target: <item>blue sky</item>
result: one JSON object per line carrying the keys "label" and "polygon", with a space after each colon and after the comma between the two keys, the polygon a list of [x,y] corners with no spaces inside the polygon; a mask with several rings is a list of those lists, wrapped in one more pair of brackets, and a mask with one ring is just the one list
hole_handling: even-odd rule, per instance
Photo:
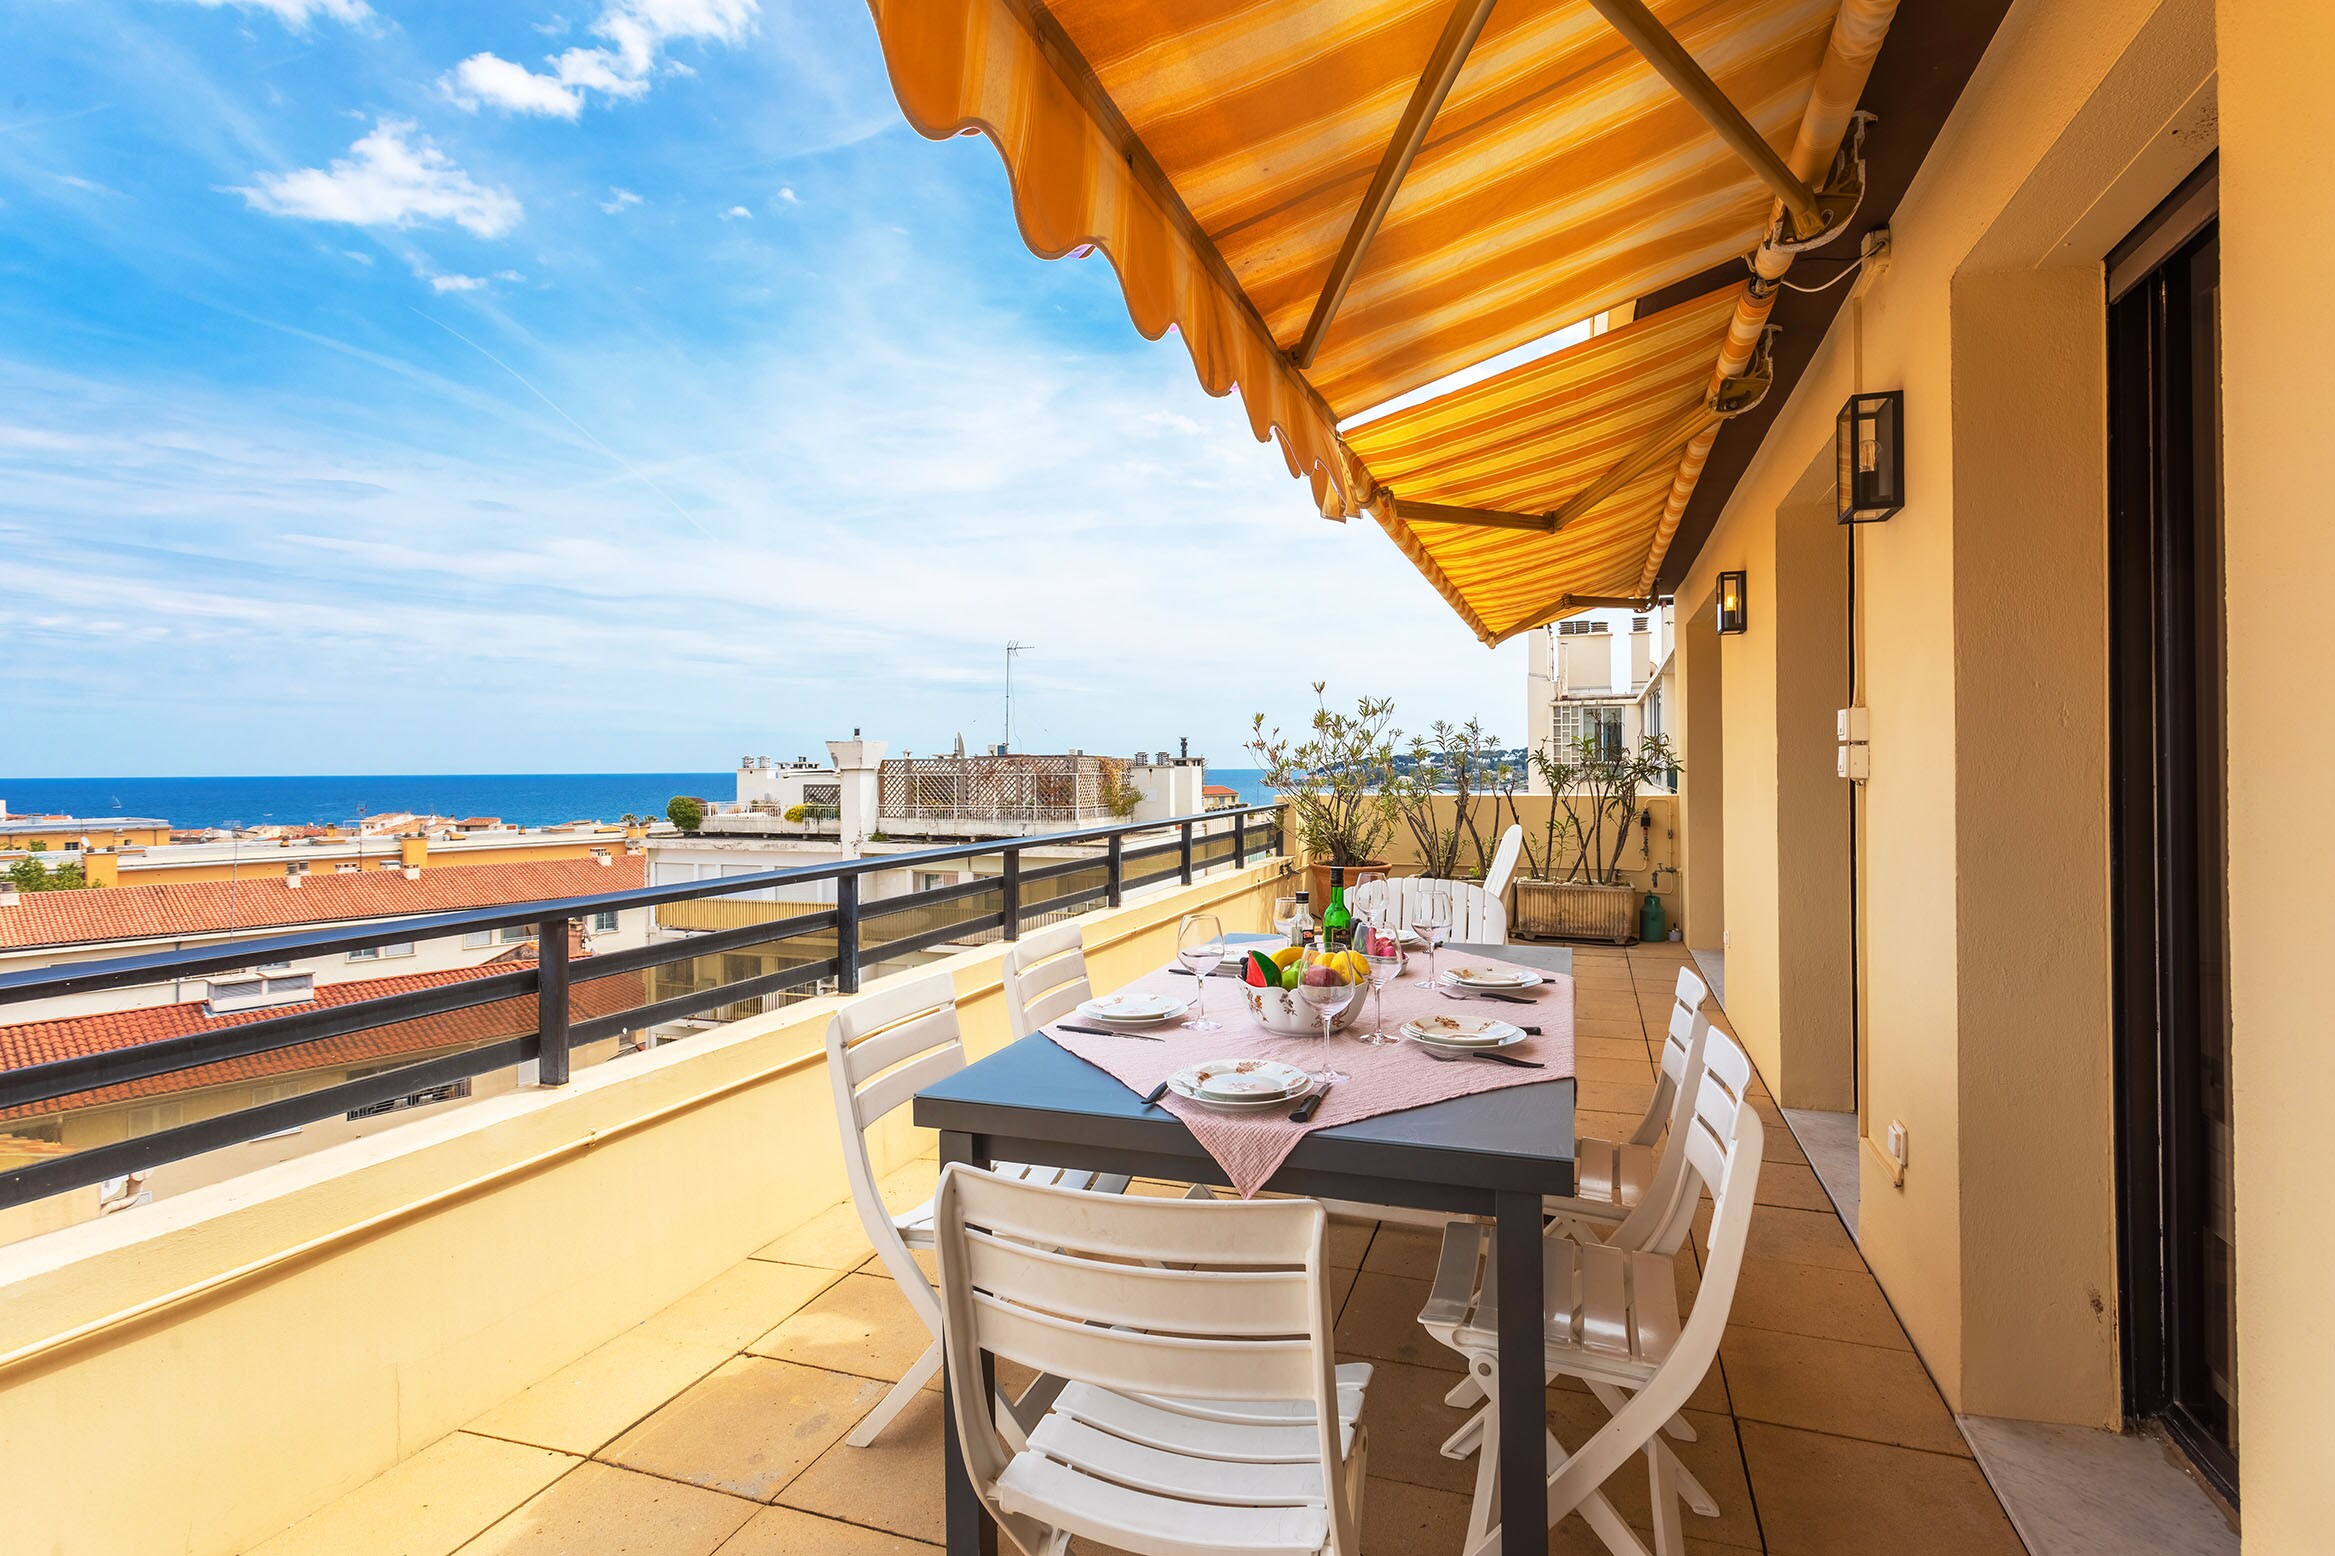
{"label": "blue sky", "polygon": [[1511,740],[1521,735],[1522,647],[1483,651],[1373,526],[1325,524],[1234,404],[1204,395],[1179,344],[1138,338],[1102,259],[1040,263],[1018,243],[996,154],[982,139],[925,142],[899,119],[863,7],[847,0],[594,0],[428,5],[366,0],[14,0],[0,98],[0,772],[15,775],[719,769],[744,752],[796,753],[856,726],[918,751],[997,738],[1005,640],[1034,644],[1016,670],[1018,744],[1130,751],[1178,738],[1233,766],[1252,711],[1300,718],[1313,680],[1394,695],[1406,724],[1478,714]]}

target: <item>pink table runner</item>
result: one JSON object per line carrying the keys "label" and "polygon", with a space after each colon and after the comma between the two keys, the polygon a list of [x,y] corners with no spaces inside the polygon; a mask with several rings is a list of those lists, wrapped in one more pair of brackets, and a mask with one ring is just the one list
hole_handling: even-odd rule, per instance
{"label": "pink table runner", "polygon": [[[1445,952],[1438,965],[1486,965],[1540,972],[1543,984],[1528,992],[1532,1005],[1450,998],[1420,982],[1426,958],[1414,956],[1403,978],[1385,989],[1385,1031],[1396,1031],[1407,1019],[1438,1014],[1479,1014],[1542,1030],[1503,1052],[1546,1065],[1536,1070],[1472,1060],[1440,1061],[1408,1041],[1376,1046],[1360,1042],[1351,1033],[1369,1030],[1375,1005],[1366,1005],[1352,1027],[1324,1039],[1286,1036],[1267,1030],[1249,1009],[1242,985],[1220,977],[1207,982],[1207,1013],[1222,1029],[1195,1033],[1175,1024],[1143,1029],[1162,1041],[1047,1030],[1050,1039],[1143,1095],[1187,1065],[1228,1057],[1274,1058],[1314,1073],[1333,1068],[1344,1074],[1309,1123],[1293,1123],[1289,1107],[1236,1113],[1211,1109],[1169,1093],[1159,1104],[1183,1120],[1244,1199],[1257,1193],[1308,1131],[1490,1090],[1571,1078],[1574,1073],[1574,980],[1472,952]],[[1190,998],[1196,981],[1165,967],[1126,986],[1132,990]]]}

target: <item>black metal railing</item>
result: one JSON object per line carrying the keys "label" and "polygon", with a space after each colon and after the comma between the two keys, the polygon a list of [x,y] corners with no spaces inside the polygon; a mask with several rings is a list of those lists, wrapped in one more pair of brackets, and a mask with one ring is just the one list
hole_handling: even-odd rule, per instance
{"label": "black metal railing", "polygon": [[[1127,892],[1281,851],[1281,807],[1265,804],[1146,823],[1129,822],[505,907],[430,915],[0,974],[0,1026],[24,1003],[162,983],[266,964],[523,926],[533,930],[534,963],[342,1005],[306,1007],[213,1030],[0,1071],[0,1137],[62,1112],[125,1102],[112,1088],[340,1037],[509,1002],[531,1027],[449,1053],[0,1172],[0,1209],[467,1081],[471,1077],[533,1062],[542,1085],[565,1085],[574,1047],[766,996],[794,994],[830,982],[840,992],[856,992],[863,970],[948,944],[1020,934],[1095,906],[1120,906]],[[834,905],[580,958],[570,956],[571,931],[597,914],[833,883]],[[578,1011],[578,990],[594,983],[749,950],[767,954],[800,951],[776,970],[704,984],[595,1015]],[[862,883],[875,872],[916,869],[998,855],[1000,873],[890,897],[863,899]],[[1025,867],[1024,852],[1090,845],[1099,852]],[[1129,837],[1158,833],[1161,839],[1128,848]]]}

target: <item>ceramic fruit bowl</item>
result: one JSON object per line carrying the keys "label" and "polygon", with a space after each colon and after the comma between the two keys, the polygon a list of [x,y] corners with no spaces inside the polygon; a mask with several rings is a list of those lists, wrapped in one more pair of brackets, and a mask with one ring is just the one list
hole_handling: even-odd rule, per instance
{"label": "ceramic fruit bowl", "polygon": [[[1322,1027],[1319,1015],[1294,989],[1264,989],[1244,985],[1243,990],[1251,1010],[1266,1029],[1279,1035],[1300,1036],[1320,1036]],[[1367,988],[1359,988],[1346,1007],[1333,1021],[1333,1030],[1343,1031],[1359,1019],[1367,1002]]]}

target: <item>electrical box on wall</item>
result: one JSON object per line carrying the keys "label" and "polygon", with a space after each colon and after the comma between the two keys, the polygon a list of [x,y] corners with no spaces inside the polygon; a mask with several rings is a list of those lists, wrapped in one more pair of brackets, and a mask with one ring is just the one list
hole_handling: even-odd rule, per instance
{"label": "electrical box on wall", "polygon": [[1836,737],[1838,742],[1837,773],[1840,778],[1862,783],[1870,777],[1867,709],[1860,705],[1836,710]]}

